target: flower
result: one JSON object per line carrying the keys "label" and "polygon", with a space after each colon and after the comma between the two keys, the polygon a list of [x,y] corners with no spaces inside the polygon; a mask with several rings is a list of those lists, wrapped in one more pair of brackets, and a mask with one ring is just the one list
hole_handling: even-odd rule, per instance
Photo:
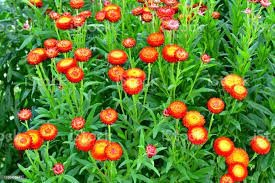
{"label": "flower", "polygon": [[77,148],[77,149],[87,152],[92,149],[94,144],[95,144],[96,140],[96,136],[93,134],[88,132],[84,132],[80,134],[76,137],[75,144]]}
{"label": "flower", "polygon": [[72,26],[73,20],[71,16],[63,16],[63,15],[57,19],[55,23],[56,23],[56,27],[61,30],[67,30],[71,28],[72,28]]}
{"label": "flower", "polygon": [[90,151],[92,156],[95,160],[102,161],[108,160],[107,159],[107,157],[105,153],[105,149],[108,144],[109,144],[111,143],[107,140],[97,140],[94,145],[91,151]]}
{"label": "flower", "polygon": [[246,8],[244,11],[245,14],[251,14],[252,10],[250,8]]}
{"label": "flower", "polygon": [[54,172],[54,174],[59,175],[63,173],[64,171],[64,165],[60,163],[58,163],[54,165],[52,169]]}
{"label": "flower", "polygon": [[54,58],[58,56],[59,52],[57,49],[58,48],[49,48],[47,49],[46,50],[46,56],[49,58]]}
{"label": "flower", "polygon": [[270,142],[264,137],[262,136],[255,136],[251,141],[250,143],[252,150],[259,154],[265,154],[269,153],[269,152],[271,148]]}
{"label": "flower", "polygon": [[105,20],[105,13],[106,15],[105,11],[100,11],[96,13],[95,18],[97,21],[101,22]]}
{"label": "flower", "polygon": [[26,133],[19,133],[21,134],[17,134],[14,139],[14,147],[18,150],[26,150],[30,148],[32,143],[32,139],[30,135]]}
{"label": "flower", "polygon": [[143,87],[143,83],[142,79],[138,78],[131,77],[126,79],[123,82],[123,88],[126,93],[130,95],[138,94],[138,93],[142,91]]}
{"label": "flower", "polygon": [[229,93],[230,93],[234,86],[235,85],[240,85],[244,86],[244,82],[242,78],[239,76],[235,74],[231,74],[226,76],[222,79],[221,83],[224,89]]}
{"label": "flower", "polygon": [[139,78],[143,81],[142,82],[146,79],[146,73],[142,70],[138,68],[132,68],[127,70],[123,73],[123,77],[124,79],[133,78]]}
{"label": "flower", "polygon": [[210,100],[209,98],[207,105],[208,109],[211,113],[218,114],[222,112],[224,110],[225,106],[225,105],[222,99],[218,98],[211,98]]}
{"label": "flower", "polygon": [[119,160],[123,153],[123,150],[120,144],[113,142],[111,143],[110,143],[106,146],[104,151],[107,157],[107,159],[112,160],[110,161],[114,161]]}
{"label": "flower", "polygon": [[197,111],[190,111],[188,112],[187,112],[185,116],[184,115],[182,122],[183,120],[183,125],[187,128],[189,129],[190,128],[198,126],[204,126],[205,122],[205,119],[203,115],[202,115]]}
{"label": "flower", "polygon": [[213,19],[219,19],[220,15],[220,13],[216,11],[212,12],[212,15]]}
{"label": "flower", "polygon": [[247,91],[246,87],[245,87],[242,85],[234,85],[231,91],[230,90],[230,95],[234,98],[238,100],[244,100],[242,99],[246,98],[248,92]]}
{"label": "flower", "polygon": [[264,7],[269,7],[271,4],[272,3],[268,0],[260,0],[260,4]]}
{"label": "flower", "polygon": [[233,177],[229,174],[226,174],[222,176],[220,180],[220,183],[234,183]]}
{"label": "flower", "polygon": [[30,52],[27,57],[27,62],[31,65],[36,65],[42,62],[43,60],[41,56],[42,55],[40,55],[36,53]]}
{"label": "flower", "polygon": [[68,52],[72,50],[72,46],[73,46],[72,42],[68,40],[62,40],[57,43],[57,47],[58,51],[64,53]]}
{"label": "flower", "polygon": [[81,12],[80,11],[79,16],[83,16],[83,17],[87,18],[91,17],[92,13],[92,12],[88,10],[85,10]]}
{"label": "flower", "polygon": [[168,19],[170,20],[166,20],[162,22],[162,27],[167,30],[178,30],[180,24],[178,20],[172,19]]}
{"label": "flower", "polygon": [[230,155],[234,150],[234,143],[228,138],[224,137],[221,137],[217,138],[214,142],[213,146],[215,151],[218,155],[226,157]]}
{"label": "flower", "polygon": [[72,9],[79,9],[83,7],[85,2],[83,1],[85,0],[70,0],[70,5]]}
{"label": "flower", "polygon": [[124,71],[125,71],[123,67],[119,66],[113,66],[113,67],[109,69],[108,74],[109,78],[113,81],[116,82],[120,82],[122,80]]}
{"label": "flower", "polygon": [[163,45],[163,44],[165,40],[165,38],[163,34],[158,32],[157,33],[153,33],[148,36],[147,41],[150,46],[155,47],[159,47],[159,46]]}
{"label": "flower", "polygon": [[60,18],[61,15],[58,13],[54,11],[51,11],[49,14],[50,18],[53,20],[58,20],[56,19]]}
{"label": "flower", "polygon": [[76,27],[74,28],[79,27],[83,26],[86,20],[87,19],[83,16],[77,15],[78,16],[73,16],[72,19],[72,23],[73,27]]}
{"label": "flower", "polygon": [[125,48],[131,48],[135,46],[136,44],[136,40],[132,38],[127,38],[123,40],[123,43],[122,43]]}
{"label": "flower", "polygon": [[31,110],[27,109],[23,109],[21,110],[20,110],[18,114],[17,114],[19,119],[23,121],[28,120],[32,117],[32,113]]}
{"label": "flower", "polygon": [[208,139],[208,134],[207,130],[203,127],[192,127],[194,128],[189,128],[188,130],[187,137],[188,135],[188,140],[193,144],[197,145],[204,144]]}
{"label": "flower", "polygon": [[112,125],[116,121],[118,117],[118,113],[113,109],[111,108],[107,108],[109,109],[102,110],[100,113],[100,118],[101,122],[107,125]]}
{"label": "flower", "polygon": [[148,158],[151,158],[157,154],[157,150],[155,146],[151,144],[150,144],[146,146],[146,152],[148,156]]}
{"label": "flower", "polygon": [[186,50],[182,48],[178,48],[175,52],[175,58],[179,61],[183,61],[187,60],[189,55],[187,51]]}
{"label": "flower", "polygon": [[38,149],[43,145],[44,141],[40,134],[38,130],[29,130],[26,132],[32,139],[32,140],[30,148],[33,149]]}
{"label": "flower", "polygon": [[144,48],[140,51],[140,52],[139,56],[142,61],[146,63],[151,63],[155,62],[158,58],[158,51],[153,47],[146,47]]}
{"label": "flower", "polygon": [[108,56],[108,62],[111,64],[116,65],[120,65],[124,64],[127,60],[128,58],[126,53],[122,50],[113,50],[108,54],[107,58]]}
{"label": "flower", "polygon": [[73,129],[78,130],[82,129],[84,126],[86,122],[84,118],[80,117],[74,117],[76,118],[72,119],[71,125]]}
{"label": "flower", "polygon": [[205,63],[209,63],[211,61],[211,57],[209,55],[205,54],[204,53],[201,57],[202,62]]}
{"label": "flower", "polygon": [[165,117],[169,117],[170,115],[168,109],[164,109],[162,112],[162,113]]}
{"label": "flower", "polygon": [[132,10],[132,14],[135,16],[141,15],[143,12],[143,8],[139,6],[133,9]]}
{"label": "flower", "polygon": [[167,19],[172,19],[175,13],[175,12],[172,8],[165,6],[167,7],[161,7],[157,9],[157,15],[160,19],[169,18]]}
{"label": "flower", "polygon": [[43,5],[43,1],[41,0],[30,0],[30,3],[39,8],[41,8]]}
{"label": "flower", "polygon": [[69,81],[73,83],[77,83],[81,81],[84,77],[84,73],[82,69],[80,67],[76,66],[69,68],[66,72],[66,77]]}
{"label": "flower", "polygon": [[228,156],[226,157],[226,161],[227,165],[230,165],[234,163],[240,163],[244,165],[244,166],[248,166],[249,162],[249,157],[246,151],[240,148],[234,148],[233,152]]}
{"label": "flower", "polygon": [[146,22],[151,22],[153,18],[153,16],[151,12],[143,12],[141,16],[143,21]]}
{"label": "flower", "polygon": [[120,10],[111,9],[107,11],[106,14],[106,19],[107,19],[111,22],[115,22],[119,21],[121,17],[121,13]]}
{"label": "flower", "polygon": [[44,43],[44,47],[49,49],[50,48],[55,48],[57,45],[58,41],[56,39],[52,38],[45,40]]}
{"label": "flower", "polygon": [[167,109],[169,114],[170,115],[175,118],[182,118],[186,115],[187,111],[187,107],[183,102],[179,101],[175,101],[173,102],[169,105]]}
{"label": "flower", "polygon": [[66,73],[68,69],[76,66],[77,64],[76,60],[72,58],[66,58],[61,60],[57,63],[56,67],[58,72],[61,73]]}
{"label": "flower", "polygon": [[233,180],[236,181],[240,182],[244,180],[247,177],[248,173],[247,169],[243,164],[237,163],[233,163],[235,164],[230,165],[228,169],[228,173],[232,176]]}
{"label": "flower", "polygon": [[92,55],[92,53],[90,49],[86,48],[79,48],[75,50],[74,55],[76,60],[80,62],[87,62],[90,58]]}
{"label": "flower", "polygon": [[53,140],[57,135],[58,131],[57,127],[55,125],[48,123],[46,124],[44,124],[40,126],[39,131],[40,134],[43,139],[47,141]]}
{"label": "flower", "polygon": [[23,26],[23,30],[29,30],[30,27],[29,22],[27,19]]}
{"label": "flower", "polygon": [[43,48],[37,48],[33,49],[30,53],[34,53],[39,55],[41,59],[41,61],[43,61],[47,59],[46,50]]}
{"label": "flower", "polygon": [[170,45],[165,45],[162,51],[162,55],[164,59],[168,62],[169,62],[173,63],[178,61],[179,60],[175,57],[175,53],[180,47],[178,45],[172,44],[168,44]]}

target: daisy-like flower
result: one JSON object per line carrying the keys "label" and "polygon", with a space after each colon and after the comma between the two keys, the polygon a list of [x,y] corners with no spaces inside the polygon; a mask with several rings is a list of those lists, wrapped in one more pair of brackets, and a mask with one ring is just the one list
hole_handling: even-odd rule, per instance
{"label": "daisy-like flower", "polygon": [[104,152],[105,150],[105,154],[109,160],[114,161],[119,160],[123,153],[123,150],[120,144],[118,143],[113,142],[111,143],[110,143],[106,146]]}
{"label": "daisy-like flower", "polygon": [[234,183],[234,181],[233,177],[229,174],[226,174],[222,176],[220,180],[220,183]]}
{"label": "daisy-like flower", "polygon": [[72,46],[73,46],[72,42],[68,40],[60,40],[62,41],[58,41],[57,46],[58,51],[62,53],[64,53],[68,52],[72,50]]}
{"label": "daisy-like flower", "polygon": [[264,7],[269,7],[271,4],[272,3],[268,0],[260,0],[260,4]]}
{"label": "daisy-like flower", "polygon": [[220,13],[216,11],[212,12],[212,15],[213,19],[219,19],[220,15]]}
{"label": "daisy-like flower", "polygon": [[18,114],[17,114],[19,119],[23,121],[28,120],[32,117],[32,113],[31,110],[27,109],[23,109],[21,110],[20,110]]}
{"label": "daisy-like flower", "polygon": [[118,117],[118,113],[113,109],[111,108],[107,108],[109,109],[102,110],[100,113],[100,119],[102,123],[109,125],[111,125],[115,123]]}
{"label": "daisy-like flower", "polygon": [[32,65],[36,65],[42,62],[43,60],[43,59],[40,54],[35,53],[31,52],[30,52],[27,57],[27,60],[28,64]]}
{"label": "daisy-like flower", "polygon": [[44,43],[44,47],[48,49],[51,48],[55,48],[58,42],[56,39],[52,38],[45,40]]}
{"label": "daisy-like flower", "polygon": [[211,98],[210,100],[209,98],[207,105],[208,109],[211,113],[218,114],[222,112],[224,110],[225,106],[225,105],[222,99],[218,98]]}
{"label": "daisy-like flower", "polygon": [[153,33],[148,36],[147,41],[149,45],[153,47],[157,47],[162,46],[165,40],[165,38],[163,34],[163,33],[156,32],[158,33]]}
{"label": "daisy-like flower", "polygon": [[76,60],[73,58],[66,58],[61,60],[57,63],[56,67],[58,72],[61,73],[66,73],[68,69],[76,66],[77,64]]}
{"label": "daisy-like flower", "polygon": [[255,136],[251,141],[250,143],[251,145],[252,150],[256,152],[258,154],[265,154],[269,153],[269,152],[271,148],[270,142],[264,137],[262,136]]}
{"label": "daisy-like flower", "polygon": [[228,173],[232,176],[233,180],[239,182],[243,181],[247,176],[248,175],[247,166],[246,168],[243,164],[239,163],[233,163],[235,164],[231,164],[228,169]]}
{"label": "daisy-like flower", "polygon": [[30,3],[39,8],[41,8],[43,5],[43,1],[41,0],[30,0]]}
{"label": "daisy-like flower", "polygon": [[58,134],[58,130],[56,126],[52,124],[48,123],[46,124],[44,124],[40,126],[39,131],[40,134],[43,139],[47,141],[53,140],[57,135]]}
{"label": "daisy-like flower", "polygon": [[179,61],[183,61],[187,60],[189,55],[187,51],[186,50],[182,48],[178,48],[175,52],[175,58]]}
{"label": "daisy-like flower", "polygon": [[72,28],[72,26],[73,20],[71,16],[63,16],[59,17],[56,21],[56,27],[61,30],[67,30]]}
{"label": "daisy-like flower", "polygon": [[204,126],[205,122],[205,119],[203,115],[202,115],[197,111],[191,111],[187,112],[183,119],[183,125],[187,128],[189,129],[190,128],[198,126]]}
{"label": "daisy-like flower", "polygon": [[168,20],[166,20],[162,22],[162,27],[167,30],[178,30],[180,24],[178,20],[172,19]]}
{"label": "daisy-like flower", "polygon": [[91,151],[90,152],[92,156],[95,160],[102,161],[108,160],[107,159],[107,157],[105,153],[105,149],[108,144],[109,144],[111,143],[107,140],[97,140],[94,145]]}
{"label": "daisy-like flower", "polygon": [[133,9],[132,10],[132,14],[135,16],[141,15],[143,12],[143,8],[139,6]]}
{"label": "daisy-like flower", "polygon": [[83,7],[85,2],[83,1],[85,0],[70,0],[70,5],[72,9],[79,9]]}
{"label": "daisy-like flower", "polygon": [[73,119],[71,123],[72,128],[76,130],[79,130],[83,128],[86,122],[84,118],[80,117],[77,117]]}
{"label": "daisy-like flower", "polygon": [[126,93],[130,95],[138,94],[138,93],[142,91],[143,87],[143,83],[142,79],[139,78],[135,78],[131,77],[126,79],[123,81],[123,88]]}
{"label": "daisy-like flower", "polygon": [[14,147],[18,150],[26,150],[30,148],[32,143],[32,139],[30,135],[26,133],[19,133],[21,134],[17,134],[14,139]]}
{"label": "daisy-like flower", "polygon": [[58,48],[49,48],[47,49],[46,50],[46,56],[49,58],[54,58],[58,56],[59,52],[57,49]]}
{"label": "daisy-like flower", "polygon": [[215,151],[218,155],[226,157],[230,155],[234,150],[234,143],[228,138],[224,137],[221,137],[217,138],[214,142],[213,146]]}
{"label": "daisy-like flower", "polygon": [[61,15],[58,13],[54,11],[51,11],[49,14],[50,18],[53,20],[58,20],[56,19],[60,18]]}
{"label": "daisy-like flower", "polygon": [[244,11],[245,14],[251,14],[252,12],[253,11],[249,8],[246,8]]}
{"label": "daisy-like flower", "polygon": [[210,62],[211,61],[211,57],[209,55],[205,54],[204,53],[201,57],[202,62],[206,64]]}
{"label": "daisy-like flower", "polygon": [[84,73],[82,69],[80,67],[76,66],[69,68],[66,72],[66,77],[69,81],[73,83],[77,83],[81,81],[84,77]]}
{"label": "daisy-like flower", "polygon": [[110,21],[111,22],[118,22],[119,21],[121,17],[121,13],[120,10],[111,9],[107,11],[106,14],[106,19]]}
{"label": "daisy-like flower", "polygon": [[175,57],[175,53],[180,47],[178,45],[172,44],[168,44],[170,45],[165,45],[162,51],[162,55],[164,59],[168,62],[174,63],[178,61],[179,60]]}
{"label": "daisy-like flower", "polygon": [[135,46],[136,44],[136,40],[132,38],[127,38],[123,40],[123,43],[122,43],[125,48],[131,48]]}
{"label": "daisy-like flower", "polygon": [[126,53],[122,50],[113,50],[108,54],[107,58],[108,56],[108,61],[110,64],[117,65],[121,65],[125,63],[127,61],[128,57]]}
{"label": "daisy-like flower", "polygon": [[79,16],[83,16],[83,17],[87,18],[91,17],[92,13],[92,12],[88,10],[85,10],[81,12],[80,11]]}
{"label": "daisy-like flower", "polygon": [[249,163],[249,157],[246,151],[240,148],[234,148],[233,152],[230,155],[226,157],[226,161],[227,165],[230,165],[236,163],[240,163],[247,167]]}
{"label": "daisy-like flower", "polygon": [[138,78],[142,80],[142,83],[146,78],[146,73],[142,70],[138,68],[132,68],[127,70],[123,73],[123,77],[124,79],[133,78]]}
{"label": "daisy-like flower", "polygon": [[246,87],[245,87],[242,85],[234,85],[230,93],[230,95],[234,98],[238,100],[242,100],[246,98],[248,92],[247,91]]}
{"label": "daisy-like flower", "polygon": [[142,61],[146,63],[151,63],[155,62],[158,58],[158,51],[153,47],[146,47],[144,48],[140,51],[140,52],[139,56]]}
{"label": "daisy-like flower", "polygon": [[224,89],[225,89],[229,94],[235,85],[240,85],[244,86],[244,80],[239,76],[235,74],[231,74],[226,76],[222,79],[221,83]]}
{"label": "daisy-like flower", "polygon": [[54,174],[59,175],[63,173],[64,171],[64,165],[60,163],[58,163],[54,165],[52,169],[54,173]]}
{"label": "daisy-like flower", "polygon": [[151,22],[153,18],[153,16],[151,12],[143,12],[141,16],[142,20],[145,22]]}
{"label": "daisy-like flower", "polygon": [[44,141],[40,134],[38,130],[28,130],[26,133],[32,138],[32,142],[30,148],[33,149],[38,149],[43,145]]}
{"label": "daisy-like flower", "polygon": [[86,48],[79,48],[75,50],[74,55],[76,60],[80,62],[87,62],[90,58],[92,55],[92,53],[90,49]]}
{"label": "daisy-like flower", "polygon": [[172,19],[175,13],[174,9],[173,9],[170,7],[160,7],[160,9],[159,7],[157,11],[157,15],[160,19],[164,19],[164,18],[168,19]]}
{"label": "daisy-like flower", "polygon": [[208,139],[208,134],[207,130],[203,127],[194,127],[189,129],[187,134],[188,138],[188,139],[192,144],[199,145],[204,144]]}
{"label": "daisy-like flower", "polygon": [[120,66],[113,66],[113,67],[109,69],[108,74],[109,78],[113,81],[115,82],[119,82],[121,81],[123,77],[123,73],[125,72],[124,68]]}
{"label": "daisy-like flower", "polygon": [[187,107],[183,102],[179,101],[175,101],[173,102],[169,105],[167,109],[170,116],[174,117],[175,118],[182,118],[186,115],[187,111]]}
{"label": "daisy-like flower", "polygon": [[80,134],[76,137],[75,144],[77,148],[78,149],[82,151],[88,152],[88,151],[92,149],[94,144],[95,144],[96,140],[96,136],[93,134],[88,132],[84,132]]}
{"label": "daisy-like flower", "polygon": [[46,60],[47,58],[46,50],[43,48],[37,48],[33,49],[30,53],[34,53],[40,55],[42,61]]}
{"label": "daisy-like flower", "polygon": [[155,146],[151,144],[150,144],[146,146],[146,151],[148,158],[151,158],[157,154],[157,150]]}
{"label": "daisy-like flower", "polygon": [[86,20],[87,19],[83,16],[77,15],[78,16],[73,16],[72,19],[72,24],[74,28],[80,27],[83,26]]}
{"label": "daisy-like flower", "polygon": [[95,18],[98,22],[101,22],[105,20],[106,15],[105,11],[100,11],[96,13]]}

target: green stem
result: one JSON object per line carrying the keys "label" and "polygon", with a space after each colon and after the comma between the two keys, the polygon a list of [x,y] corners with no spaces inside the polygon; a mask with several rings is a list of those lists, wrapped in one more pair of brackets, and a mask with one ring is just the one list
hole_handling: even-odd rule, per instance
{"label": "green stem", "polygon": [[209,137],[210,139],[211,134],[211,130],[214,119],[214,113],[212,113],[210,122],[208,130]]}
{"label": "green stem", "polygon": [[120,88],[120,86],[117,81],[116,85],[117,83],[117,88],[119,96],[120,105],[123,115],[125,115],[123,104],[122,98],[122,94]]}
{"label": "green stem", "polygon": [[108,125],[108,138],[111,143],[111,125]]}
{"label": "green stem", "polygon": [[143,105],[145,105],[147,97],[147,95],[150,85],[151,72],[152,68],[151,69],[151,65],[149,62],[148,67],[148,75],[147,82],[147,86],[145,90],[145,93]]}
{"label": "green stem", "polygon": [[202,61],[199,67],[199,70],[198,70],[195,78],[193,82],[192,83],[190,90],[188,93],[187,98],[186,96],[186,100],[188,100],[196,83],[198,78],[200,74],[203,69],[203,63]]}

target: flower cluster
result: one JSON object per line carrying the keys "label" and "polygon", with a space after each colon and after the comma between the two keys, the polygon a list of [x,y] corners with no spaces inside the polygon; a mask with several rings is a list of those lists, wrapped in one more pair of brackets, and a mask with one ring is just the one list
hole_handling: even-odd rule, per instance
{"label": "flower cluster", "polygon": [[107,0],[104,4],[104,8],[98,12],[96,13],[95,18],[97,21],[101,22],[105,20],[108,20],[110,22],[118,22],[121,18],[121,14],[120,7],[118,5],[109,3]]}

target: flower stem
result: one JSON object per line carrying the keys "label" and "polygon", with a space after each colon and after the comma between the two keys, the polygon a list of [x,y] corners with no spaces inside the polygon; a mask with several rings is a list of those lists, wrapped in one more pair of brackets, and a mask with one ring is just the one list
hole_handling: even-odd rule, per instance
{"label": "flower stem", "polygon": [[143,105],[145,105],[147,97],[147,95],[150,85],[151,71],[152,67],[151,69],[151,65],[149,62],[148,67],[148,75],[147,82],[147,86],[145,90],[145,93]]}
{"label": "flower stem", "polygon": [[211,129],[214,119],[214,113],[212,113],[210,122],[208,130],[209,137],[210,139],[211,133]]}
{"label": "flower stem", "polygon": [[117,83],[117,88],[119,96],[120,105],[123,115],[125,115],[124,108],[123,107],[122,94],[120,88],[120,86],[117,81],[116,85]]}
{"label": "flower stem", "polygon": [[189,92],[186,98],[186,100],[188,100],[196,83],[199,75],[200,75],[201,72],[203,68],[203,62],[201,62],[201,63],[198,70],[194,80],[192,84]]}

